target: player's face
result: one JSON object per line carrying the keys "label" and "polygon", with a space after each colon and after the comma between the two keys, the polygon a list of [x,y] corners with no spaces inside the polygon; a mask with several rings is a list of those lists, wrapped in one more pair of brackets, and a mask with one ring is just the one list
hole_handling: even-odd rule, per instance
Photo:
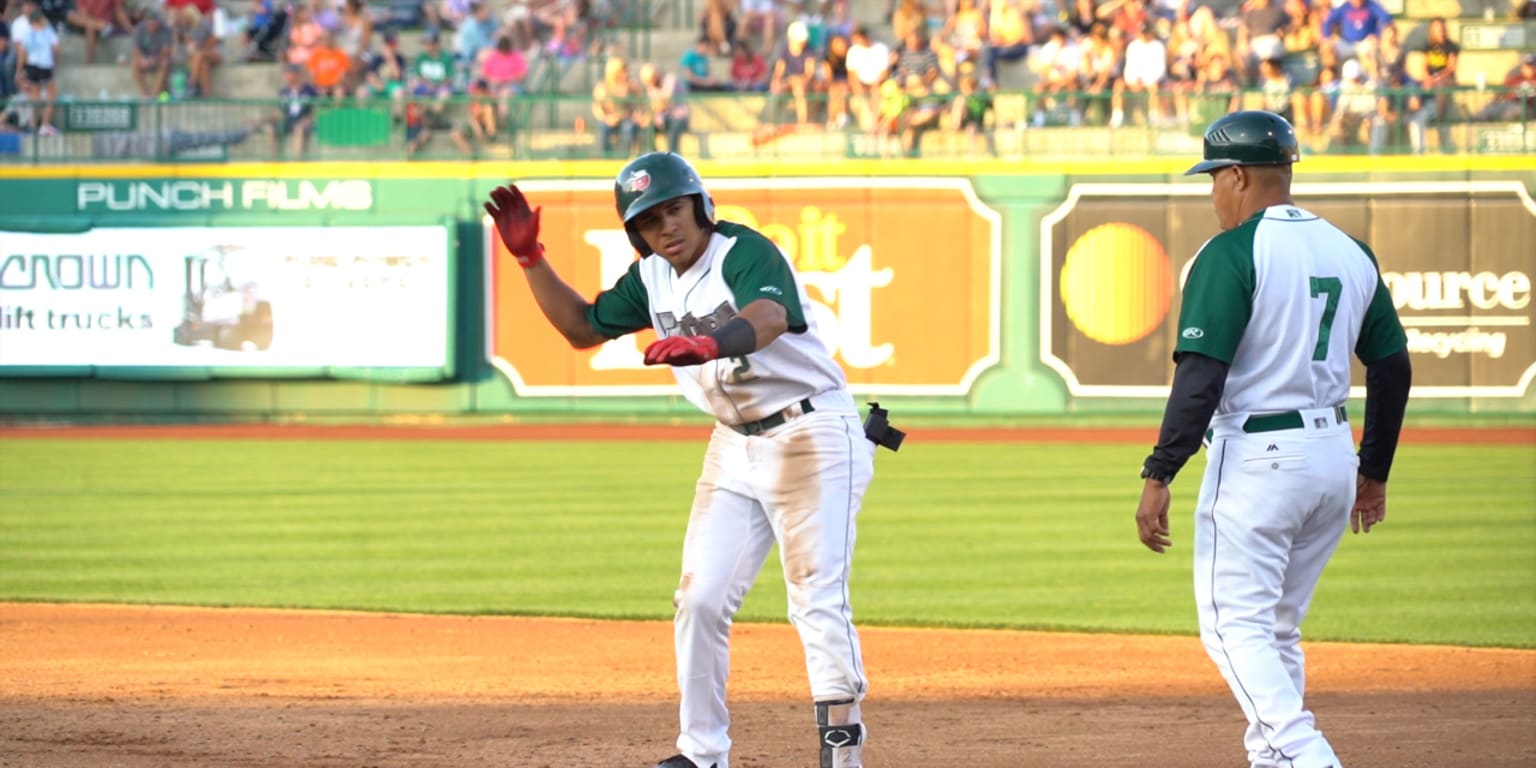
{"label": "player's face", "polygon": [[696,218],[692,196],[685,195],[668,200],[644,212],[634,220],[636,230],[652,250],[670,263],[679,274],[686,271],[702,254],[707,246],[708,234]]}

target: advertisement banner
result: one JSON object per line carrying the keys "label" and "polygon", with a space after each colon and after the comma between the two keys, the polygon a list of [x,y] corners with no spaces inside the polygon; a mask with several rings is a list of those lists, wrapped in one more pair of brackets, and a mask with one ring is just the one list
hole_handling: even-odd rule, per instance
{"label": "advertisement banner", "polygon": [[[807,288],[815,321],[856,393],[964,395],[981,372],[999,362],[1001,266],[1001,216],[978,200],[968,180],[944,178],[798,178],[794,179],[721,179],[708,182],[718,218],[753,226],[775,242],[794,263]],[[490,358],[522,396],[675,394],[675,381],[668,370],[642,365],[643,350],[656,336],[647,330],[586,350],[572,350],[541,314],[515,261],[508,254],[486,219]],[[637,257],[615,212],[612,181],[520,182],[532,205],[542,206],[541,238],[552,267],[587,300],[619,278]]]}
{"label": "advertisement banner", "polygon": [[0,232],[0,366],[202,366],[230,368],[331,367],[446,367],[449,363],[450,267],[448,230],[440,225],[399,227],[197,228],[102,228],[71,234]]}
{"label": "advertisement banner", "polygon": [[[1293,188],[1296,204],[1320,215],[1372,248],[1405,329],[1414,369],[1413,397],[1521,397],[1536,375],[1536,311],[1531,302],[1532,275],[1536,272],[1531,243],[1536,242],[1536,204],[1520,181],[1297,183]],[[1165,397],[1171,380],[1181,286],[1199,248],[1218,231],[1206,184],[1080,184],[1072,187],[1065,202],[1041,220],[1041,361],[1061,375],[1075,397]],[[1364,396],[1363,371],[1356,360],[1354,396]]]}

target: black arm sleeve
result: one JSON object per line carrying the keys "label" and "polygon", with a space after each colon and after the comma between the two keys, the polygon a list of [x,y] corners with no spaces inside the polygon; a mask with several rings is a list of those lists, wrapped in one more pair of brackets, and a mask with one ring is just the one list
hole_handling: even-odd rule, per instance
{"label": "black arm sleeve", "polygon": [[1362,438],[1359,453],[1359,472],[1366,477],[1383,482],[1387,481],[1399,439],[1411,387],[1412,374],[1409,353],[1404,350],[1393,355],[1366,364],[1366,397]]}
{"label": "black arm sleeve", "polygon": [[1156,447],[1144,464],[1144,469],[1152,475],[1172,480],[1189,458],[1197,452],[1224,390],[1229,364],[1197,353],[1183,352],[1179,356]]}

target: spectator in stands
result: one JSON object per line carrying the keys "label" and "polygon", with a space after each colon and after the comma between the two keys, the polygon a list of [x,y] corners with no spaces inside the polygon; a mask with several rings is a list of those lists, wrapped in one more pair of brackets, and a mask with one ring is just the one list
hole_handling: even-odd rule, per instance
{"label": "spectator in stands", "polygon": [[786,94],[791,96],[797,124],[807,124],[810,119],[810,102],[813,94],[818,93],[817,80],[818,60],[807,44],[808,32],[804,24],[797,21],[788,26],[785,33],[786,49],[775,61],[770,82],[770,93],[778,100]]}
{"label": "spectator in stands", "polygon": [[1134,39],[1141,27],[1147,22],[1149,14],[1144,0],[1109,0],[1098,6],[1095,12],[1098,18],[1108,26],[1110,39],[1119,42]]}
{"label": "spectator in stands", "polygon": [[397,33],[393,30],[385,30],[382,35],[383,47],[379,52],[370,56],[367,72],[359,96],[364,98],[381,95],[393,99],[403,97],[408,78],[409,65],[405,55],[401,52]]}
{"label": "spectator in stands", "polygon": [[94,63],[95,51],[100,37],[108,33],[110,29],[110,21],[95,18],[77,8],[74,0],[37,0],[37,5],[60,38],[67,32],[77,28],[84,34],[87,63]]}
{"label": "spectator in stands", "polygon": [[510,0],[503,15],[499,33],[508,35],[512,38],[514,47],[521,51],[526,51],[535,43],[537,39],[533,23],[533,14],[526,0]]}
{"label": "spectator in stands", "polygon": [[1372,133],[1385,136],[1379,113],[1378,97],[1379,85],[1371,76],[1370,71],[1361,63],[1370,59],[1347,59],[1342,65],[1338,98],[1333,110],[1329,130],[1331,140],[1330,148],[1345,150],[1369,143]]}
{"label": "spectator in stands", "polygon": [[1066,22],[1073,39],[1078,40],[1090,33],[1094,24],[1100,20],[1099,10],[1094,0],[1057,0],[1065,4],[1070,1],[1070,7],[1065,14]]}
{"label": "spectator in stands", "polygon": [[[522,52],[513,45],[513,40],[509,35],[503,34],[497,38],[494,47],[482,53],[478,66],[478,79],[484,81],[488,92],[505,106],[513,97],[522,93],[528,74],[528,63]],[[506,110],[502,111],[502,118],[506,117]]]}
{"label": "spectator in stands", "polygon": [[1377,111],[1372,123],[1369,146],[1371,154],[1378,154],[1390,148],[1402,146],[1403,142],[1402,134],[1408,117],[1422,108],[1423,96],[1416,87],[1410,87],[1410,82],[1403,70],[1387,70],[1378,64],[1376,80],[1379,84],[1377,100]]}
{"label": "spectator in stands", "polygon": [[1201,72],[1192,98],[1190,119],[1193,124],[1204,125],[1221,116],[1238,110],[1241,104],[1242,88],[1227,53],[1223,51],[1210,57]]}
{"label": "spectator in stands", "polygon": [[939,127],[946,110],[947,98],[939,93],[919,75],[912,73],[905,76],[902,80],[908,101],[900,122],[902,151],[908,157],[919,157],[921,153],[921,143],[925,134]]}
{"label": "spectator in stands", "polygon": [[438,28],[457,29],[472,14],[473,6],[476,0],[442,0],[436,5]]}
{"label": "spectator in stands", "polygon": [[997,155],[993,130],[995,114],[992,84],[981,81],[973,62],[963,62],[957,69],[957,91],[950,103],[949,122],[952,128],[966,137],[968,153],[975,155],[979,139],[984,145],[987,155],[993,157]]}
{"label": "spectator in stands", "polygon": [[872,130],[878,113],[878,101],[881,84],[887,79],[891,65],[891,52],[884,43],[872,40],[867,27],[860,25],[853,32],[848,51],[847,62],[849,73],[850,107],[855,119],[864,130]]}
{"label": "spectator in stands", "polygon": [[700,35],[695,42],[694,46],[684,51],[680,58],[680,73],[685,80],[690,91],[701,92],[712,92],[733,90],[731,85],[715,79],[711,74],[711,55],[716,48],[712,40],[708,35]]}
{"label": "spectator in stands", "polygon": [[211,16],[216,7],[214,0],[160,0],[168,18],[176,18],[184,7],[195,7],[202,16]]}
{"label": "spectator in stands", "polygon": [[17,85],[28,101],[42,106],[34,110],[34,123],[31,127],[41,136],[51,136],[58,133],[52,122],[52,115],[57,97],[56,65],[60,39],[57,31],[38,5],[29,5],[21,28],[12,30],[18,69],[16,76]]}
{"label": "spectator in stands", "polygon": [[1510,72],[1501,84],[1505,91],[1471,117],[1475,122],[1530,121],[1536,120],[1536,53],[1527,53],[1522,56],[1519,66]]}
{"label": "spectator in stands", "polygon": [[881,157],[900,154],[902,147],[901,141],[902,119],[910,103],[910,99],[897,76],[888,76],[881,84],[878,97],[879,102],[873,127],[873,137],[876,151]]}
{"label": "spectator in stands", "polygon": [[1146,125],[1157,126],[1162,124],[1164,112],[1159,93],[1167,74],[1168,57],[1165,44],[1158,38],[1151,22],[1145,22],[1135,39],[1126,44],[1122,75],[1113,82],[1111,127],[1119,127],[1125,123],[1125,94],[1146,95]]}
{"label": "spectator in stands", "polygon": [[1200,44],[1191,33],[1188,19],[1173,22],[1168,40],[1165,44],[1168,58],[1168,65],[1164,89],[1168,94],[1169,107],[1177,125],[1189,126],[1189,100],[1199,81]]}
{"label": "spectator in stands", "polygon": [[705,7],[700,15],[699,28],[700,37],[708,38],[712,53],[721,56],[729,56],[732,42],[736,37],[737,21],[730,5],[724,0],[706,0]]}
{"label": "spectator in stands", "polygon": [[977,6],[976,0],[958,0],[955,12],[948,16],[937,40],[953,62],[979,61],[987,39],[987,17],[983,10]]}
{"label": "spectator in stands", "polygon": [[749,38],[744,37],[737,40],[733,48],[731,67],[731,84],[734,89],[741,92],[763,92],[769,89],[770,70],[763,56],[756,51]]}
{"label": "spectator in stands", "polygon": [[[1081,84],[1082,52],[1076,40],[1069,37],[1069,27],[1056,27],[1051,29],[1046,43],[1040,47],[1036,54],[1038,80],[1035,86],[1036,108],[1032,121],[1035,126],[1043,126],[1062,106],[1067,109],[1068,119],[1074,126],[1082,121],[1077,102],[1077,93]],[[1066,96],[1064,101],[1060,99],[1061,94]]]}
{"label": "spectator in stands", "polygon": [[348,54],[336,44],[334,33],[327,32],[322,35],[321,41],[311,53],[305,65],[309,74],[309,82],[321,96],[340,99],[352,92],[348,82],[348,76],[353,66]]}
{"label": "spectator in stands", "polygon": [[937,53],[930,48],[928,32],[924,29],[919,28],[908,33],[901,47],[896,53],[896,59],[893,76],[897,76],[904,89],[907,75],[917,74],[928,84],[934,84],[941,74],[941,64]]}
{"label": "spectator in stands", "polygon": [[1248,0],[1241,6],[1241,18],[1237,29],[1236,50],[1236,60],[1242,66],[1244,79],[1248,82],[1258,84],[1260,62],[1280,58],[1284,55],[1284,33],[1292,21],[1280,0]]}
{"label": "spectator in stands", "polygon": [[840,35],[836,35],[828,38],[826,51],[821,60],[818,81],[825,93],[827,114],[827,122],[829,129],[840,129],[846,127],[849,121],[848,114],[849,109],[850,75],[848,65],[849,39]]}
{"label": "spectator in stands", "polygon": [[245,50],[244,58],[247,62],[264,61],[276,61],[278,54],[288,17],[287,10],[280,8],[274,9],[272,0],[249,0],[244,26]]}
{"label": "spectator in stands", "polygon": [[774,53],[779,19],[776,0],[741,0],[741,33],[736,37],[751,42],[754,35],[758,38],[754,45],[755,50]]}
{"label": "spectator in stands", "polygon": [[153,99],[165,91],[175,49],[174,33],[164,22],[159,13],[151,11],[135,28],[132,55],[133,76],[142,96],[147,99]]}
{"label": "spectator in stands", "polygon": [[293,157],[301,157],[306,155],[314,127],[314,111],[313,102],[318,99],[319,93],[307,80],[307,71],[303,65],[288,64],[283,67],[282,84],[278,93],[281,109],[275,120],[272,136],[274,155],[279,150],[278,142],[287,138],[289,155]]}
{"label": "spectator in stands", "polygon": [[1377,56],[1378,70],[1383,81],[1403,79],[1409,87],[1418,87],[1422,85],[1407,75],[1407,60],[1408,52],[1403,45],[1398,25],[1394,22],[1383,29],[1377,48]]}
{"label": "spectator in stands", "polygon": [[1513,19],[1536,20],[1536,0],[1514,0],[1515,9],[1512,15]]}
{"label": "spectator in stands", "polygon": [[1204,72],[1212,59],[1219,56],[1224,58],[1230,63],[1233,59],[1230,38],[1209,6],[1202,5],[1192,11],[1189,20],[1189,33],[1198,45],[1198,53],[1196,61],[1196,73]]}
{"label": "spectator in stands", "polygon": [[363,0],[345,0],[334,39],[339,49],[347,55],[350,65],[343,87],[350,93],[355,92],[364,82],[373,58],[373,40],[375,25],[373,15]]}
{"label": "spectator in stands", "polygon": [[187,69],[188,83],[193,95],[201,97],[213,96],[213,71],[223,63],[222,40],[215,35],[212,17],[204,17],[194,6],[185,6],[180,13],[181,23],[177,30],[180,45],[184,55],[184,62]]}
{"label": "spectator in stands", "polygon": [[454,56],[442,48],[439,32],[435,29],[429,29],[423,34],[422,48],[413,65],[411,90],[424,92],[443,98],[451,97],[455,90],[453,81],[456,74],[456,62]]}
{"label": "spectator in stands", "polygon": [[16,71],[15,52],[11,44],[10,24],[0,23],[0,105],[4,104],[16,91],[17,83],[14,75]]}
{"label": "spectator in stands", "polygon": [[477,78],[470,83],[468,89],[469,100],[464,123],[449,134],[451,139],[464,154],[473,156],[479,147],[496,141],[499,129],[499,108],[490,86],[485,80]]}
{"label": "spectator in stands", "polygon": [[482,51],[491,49],[495,44],[497,32],[497,22],[492,18],[491,8],[488,1],[480,0],[471,4],[469,14],[460,24],[455,33],[454,40],[454,52],[461,65],[474,65],[478,60]]}
{"label": "spectator in stands", "polygon": [[998,61],[1013,62],[1025,59],[1034,40],[1032,25],[1022,6],[1022,0],[992,0],[990,7],[990,17],[987,30],[987,43],[984,54],[986,77],[994,84],[998,82]]}
{"label": "spectator in stands", "polygon": [[78,16],[90,21],[90,24],[80,24],[76,19],[69,22],[82,30],[85,37],[85,61],[87,65],[95,63],[95,55],[99,39],[116,34],[129,34],[133,28],[122,0],[78,0]]}
{"label": "spectator in stands", "polygon": [[1301,98],[1290,76],[1283,68],[1281,59],[1272,58],[1261,61],[1259,79],[1256,84],[1261,94],[1262,108],[1283,117],[1294,126],[1296,123],[1297,103]]}
{"label": "spectator in stands", "polygon": [[1442,152],[1454,152],[1450,123],[1455,117],[1454,89],[1457,83],[1457,70],[1460,52],[1459,45],[1449,39],[1446,20],[1438,16],[1429,22],[1426,41],[1423,51],[1426,76],[1421,84],[1426,93],[1420,106],[1410,117],[1408,125],[1410,143],[1414,153],[1421,154],[1426,150],[1428,125],[1437,124]]}
{"label": "spectator in stands", "polygon": [[1361,56],[1373,56],[1382,30],[1393,21],[1390,13],[1375,0],[1346,0],[1335,6],[1325,19],[1322,32],[1325,38],[1330,41],[1340,62]]}
{"label": "spectator in stands", "polygon": [[631,77],[627,61],[621,56],[610,56],[605,63],[604,77],[593,89],[592,113],[597,120],[600,150],[606,156],[631,156],[638,154],[639,144],[637,114],[642,114],[644,95]]}
{"label": "spectator in stands", "polygon": [[1315,85],[1318,70],[1323,66],[1320,59],[1322,48],[1321,24],[1306,0],[1286,0],[1285,8],[1289,23],[1282,33],[1286,67],[1299,86]]}
{"label": "spectator in stands", "polygon": [[675,74],[664,72],[654,64],[647,62],[639,68],[639,84],[645,91],[647,107],[644,112],[650,137],[642,149],[646,151],[658,150],[657,140],[665,137],[665,151],[679,153],[682,134],[689,130],[689,118],[688,89],[686,83]]}
{"label": "spectator in stands", "polygon": [[835,36],[840,36],[850,39],[855,26],[849,0],[830,0],[825,4],[829,7],[824,24],[824,28],[828,39]]}
{"label": "spectator in stands", "polygon": [[288,41],[286,55],[287,63],[303,66],[307,63],[309,57],[314,48],[320,43],[325,31],[315,18],[313,10],[305,0],[300,0],[293,7],[291,20],[287,33]]}
{"label": "spectator in stands", "polygon": [[1119,51],[1111,40],[1109,27],[1102,21],[1095,23],[1090,34],[1082,40],[1082,89],[1085,99],[1084,112],[1094,111],[1102,114],[1094,123],[1107,122],[1110,115],[1101,113],[1107,113],[1114,85],[1122,70]]}

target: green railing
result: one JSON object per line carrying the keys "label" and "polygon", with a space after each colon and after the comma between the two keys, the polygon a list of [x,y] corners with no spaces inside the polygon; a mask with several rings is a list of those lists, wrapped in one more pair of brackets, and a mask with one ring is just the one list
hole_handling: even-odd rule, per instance
{"label": "green railing", "polygon": [[[468,131],[470,99],[462,97],[441,102],[329,100],[312,103],[308,130],[283,131],[282,104],[274,100],[161,102],[157,101],[60,101],[52,118],[61,133],[50,136],[0,132],[0,165],[67,163],[359,160],[564,159],[628,156],[631,152],[666,147],[664,131],[640,128],[631,146],[603,145],[589,95],[541,92],[489,105],[497,114],[495,130],[483,138]],[[1022,157],[1187,155],[1198,150],[1202,126],[1233,107],[1262,107],[1263,94],[1187,95],[1186,120],[1146,119],[1141,100],[1128,95],[1124,120],[1111,128],[1110,94],[1064,93],[1048,97],[1013,91],[994,94],[994,109],[983,130],[970,134],[946,121],[908,132],[905,120],[885,134],[859,128],[857,119],[842,127],[829,127],[825,101],[812,99],[807,123],[799,124],[792,99],[761,94],[694,94],[690,101],[692,113],[680,150],[703,157],[828,159],[891,156],[949,157],[970,156]],[[1303,115],[1296,119],[1305,151],[1314,154],[1402,154],[1416,151],[1503,154],[1536,154],[1536,116],[1501,88],[1448,91],[1449,117],[1416,122],[1403,107],[1394,121],[1368,115],[1341,123],[1345,136],[1325,125],[1313,130]],[[1394,90],[1385,94],[1398,106],[1422,93]],[[536,76],[555,79],[561,74],[551,67]],[[1303,91],[1299,102],[1310,102],[1314,95]]]}

